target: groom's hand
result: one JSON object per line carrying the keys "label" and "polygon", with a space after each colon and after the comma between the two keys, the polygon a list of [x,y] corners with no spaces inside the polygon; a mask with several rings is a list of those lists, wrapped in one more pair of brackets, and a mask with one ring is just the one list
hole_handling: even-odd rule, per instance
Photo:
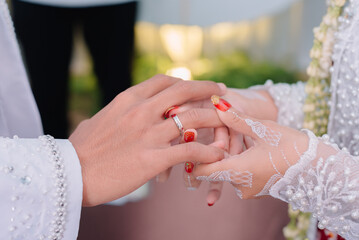
{"label": "groom's hand", "polygon": [[[82,168],[84,190],[83,195],[83,205],[91,206],[107,202],[130,193],[164,170],[176,164],[190,160],[194,162],[209,163],[223,159],[225,153],[219,148],[194,142],[171,146],[171,141],[180,136],[180,132],[173,118],[163,120],[163,114],[169,107],[203,99],[207,99],[214,94],[223,95],[226,90],[225,85],[207,81],[187,81],[163,75],[158,75],[119,94],[111,103],[90,119],[83,121],[69,138],[78,154]],[[223,126],[214,109],[199,109],[195,108],[177,115],[184,128],[210,128]]]}

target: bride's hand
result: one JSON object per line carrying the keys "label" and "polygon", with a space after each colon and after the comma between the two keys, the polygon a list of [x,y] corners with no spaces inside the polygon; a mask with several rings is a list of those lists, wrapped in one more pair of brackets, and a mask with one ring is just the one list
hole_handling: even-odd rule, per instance
{"label": "bride's hand", "polygon": [[[276,120],[277,110],[272,98],[267,91],[263,90],[245,89],[228,89],[226,93],[223,97],[230,101],[236,108],[241,110],[245,114],[261,119],[265,119]],[[201,143],[208,144],[214,141],[223,141],[223,148],[231,155],[240,154],[245,147],[251,146],[253,142],[251,138],[235,131],[231,129],[221,127],[216,129],[199,129],[196,135],[196,140]],[[195,108],[208,108],[213,109],[213,105],[209,99],[205,99],[203,100],[187,103],[181,106],[177,106],[170,109],[172,111],[167,111],[167,117],[171,114],[175,114]],[[211,182],[206,201],[210,207],[219,200],[221,193],[222,183]],[[194,187],[199,187],[200,182],[195,179],[191,173],[186,172],[187,168],[186,168],[190,162],[186,162],[184,174],[185,178],[185,185],[191,189]],[[171,169],[168,169],[160,174],[157,179],[161,182],[165,181],[169,177]]]}
{"label": "bride's hand", "polygon": [[[91,206],[107,202],[128,194],[142,185],[150,179],[171,166],[190,159],[194,162],[208,163],[218,161],[224,157],[224,152],[218,148],[194,142],[171,146],[171,141],[180,136],[180,132],[173,119],[163,120],[163,114],[170,106],[181,105],[189,101],[197,101],[209,97],[213,94],[224,94],[226,86],[214,82],[196,81],[186,81],[162,75],[158,75],[119,94],[111,103],[90,119],[83,121],[69,138],[77,153],[81,163],[84,187],[83,198],[83,205]],[[192,109],[177,115],[185,128],[217,127],[223,125],[219,119],[214,109]]]}
{"label": "bride's hand", "polygon": [[222,122],[232,130],[250,137],[253,141],[254,145],[242,153],[228,156],[227,158],[221,161],[209,164],[201,164],[194,169],[194,174],[198,180],[216,181],[214,182],[223,181],[230,182],[235,188],[237,195],[242,198],[250,198],[268,195],[270,187],[278,180],[283,177],[287,169],[298,161],[300,156],[308,148],[308,137],[305,133],[279,125],[274,122],[266,120],[258,120],[244,114],[233,107],[226,101],[216,96],[212,96],[213,104],[218,108],[217,112]]}
{"label": "bride's hand", "polygon": [[[227,99],[238,109],[239,109],[246,114],[258,118],[276,120],[277,110],[272,98],[267,91],[263,90],[243,89],[228,89],[223,97]],[[225,149],[232,155],[240,154],[243,150],[245,145],[251,145],[252,141],[250,138],[230,129],[221,127],[216,129],[199,129],[196,135],[196,141],[205,144],[209,144],[215,141],[222,141]],[[171,107],[165,114],[167,118],[172,114],[177,114],[195,108],[206,108],[213,109],[213,105],[209,99],[202,99],[204,100],[190,102],[180,106]],[[206,200],[209,206],[212,206],[217,201],[218,201],[221,194],[222,184],[220,183],[211,183]],[[195,179],[192,174],[187,172],[187,166],[192,163],[186,161],[184,174],[186,187],[190,189],[199,188],[200,182]],[[157,181],[162,182],[167,180],[171,171],[171,167],[157,176]]]}

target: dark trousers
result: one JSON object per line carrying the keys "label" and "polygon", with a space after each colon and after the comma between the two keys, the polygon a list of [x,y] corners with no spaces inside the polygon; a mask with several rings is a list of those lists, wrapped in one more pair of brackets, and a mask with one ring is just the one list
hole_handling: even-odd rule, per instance
{"label": "dark trousers", "polygon": [[71,8],[53,7],[28,3],[17,0],[13,0],[13,4],[15,29],[22,48],[32,88],[41,116],[45,133],[52,135],[57,138],[67,138],[69,129],[67,114],[68,99],[69,66],[73,45],[73,34],[74,26],[81,24],[84,33],[84,37],[93,59],[95,73],[98,79],[103,98],[101,103],[106,106],[117,94],[131,86],[131,67],[134,39],[134,26],[137,4],[134,2],[122,4],[97,7],[79,8]]}

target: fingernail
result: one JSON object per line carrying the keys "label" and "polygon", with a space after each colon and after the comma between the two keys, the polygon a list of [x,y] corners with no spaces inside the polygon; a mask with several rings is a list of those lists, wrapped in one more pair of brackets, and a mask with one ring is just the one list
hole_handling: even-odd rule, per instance
{"label": "fingernail", "polygon": [[222,90],[223,93],[225,93],[227,89],[226,85],[223,83],[217,83],[218,87]]}
{"label": "fingernail", "polygon": [[225,112],[230,108],[231,108],[231,104],[229,103],[225,100],[216,95],[213,95],[211,98],[211,100],[214,106],[219,110]]}
{"label": "fingernail", "polygon": [[208,206],[213,206],[215,204],[213,203],[208,203]]}
{"label": "fingernail", "polygon": [[191,142],[193,141],[195,137],[195,133],[191,131],[186,131],[184,134],[184,141],[187,142]]}
{"label": "fingernail", "polygon": [[191,173],[193,171],[194,165],[192,162],[186,162],[185,165],[185,170],[187,173]]}
{"label": "fingernail", "polygon": [[170,115],[171,111],[172,111],[180,107],[178,106],[175,106],[168,108],[164,114],[164,118],[167,119],[172,115]]}
{"label": "fingernail", "polygon": [[188,187],[187,190],[192,191],[194,191],[198,189],[194,187],[193,187]]}

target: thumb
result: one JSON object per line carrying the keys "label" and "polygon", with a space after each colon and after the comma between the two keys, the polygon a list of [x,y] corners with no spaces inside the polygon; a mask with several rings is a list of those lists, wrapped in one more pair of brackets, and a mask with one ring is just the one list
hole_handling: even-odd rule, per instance
{"label": "thumb", "polygon": [[212,103],[217,109],[217,113],[221,121],[228,127],[242,134],[250,137],[255,140],[259,138],[258,134],[262,131],[264,133],[266,129],[264,125],[258,120],[253,118],[246,115],[242,112],[236,109],[229,103],[225,100],[218,96],[214,95],[211,98]]}

